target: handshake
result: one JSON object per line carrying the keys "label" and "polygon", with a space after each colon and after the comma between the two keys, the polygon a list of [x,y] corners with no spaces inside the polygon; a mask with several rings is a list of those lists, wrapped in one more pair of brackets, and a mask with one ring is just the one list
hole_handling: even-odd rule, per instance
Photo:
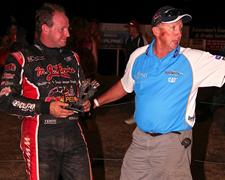
{"label": "handshake", "polygon": [[79,99],[76,101],[74,101],[74,98],[66,97],[66,102],[69,103],[69,107],[68,105],[67,109],[72,110],[78,112],[83,112],[83,108],[82,106],[83,102],[84,102],[89,99],[92,98],[97,90],[97,88],[101,85],[95,80],[91,81],[88,79],[83,81],[82,81],[79,92],[77,98]]}

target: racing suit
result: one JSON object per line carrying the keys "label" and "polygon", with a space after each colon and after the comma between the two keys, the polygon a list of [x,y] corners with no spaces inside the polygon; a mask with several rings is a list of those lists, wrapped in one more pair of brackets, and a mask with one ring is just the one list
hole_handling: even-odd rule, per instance
{"label": "racing suit", "polygon": [[49,48],[40,43],[36,43],[28,49],[23,51],[10,54],[6,61],[0,88],[0,110],[8,113],[22,117],[21,138],[20,144],[26,164],[26,172],[31,180],[45,179],[52,180],[57,180],[60,174],[66,180],[83,179],[87,180],[92,178],[91,167],[86,142],[84,138],[83,133],[78,121],[79,117],[77,113],[67,118],[56,118],[49,114],[50,101],[64,101],[66,97],[76,97],[79,91],[79,87],[84,76],[79,65],[79,58],[77,54],[64,48]]}

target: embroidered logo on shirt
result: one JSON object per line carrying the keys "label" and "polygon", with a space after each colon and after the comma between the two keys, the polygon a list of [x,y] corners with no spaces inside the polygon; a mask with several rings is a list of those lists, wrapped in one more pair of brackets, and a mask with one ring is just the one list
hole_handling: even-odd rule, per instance
{"label": "embroidered logo on shirt", "polygon": [[143,79],[147,78],[147,73],[140,72],[136,72],[138,73],[134,76],[138,79]]}
{"label": "embroidered logo on shirt", "polygon": [[169,83],[175,83],[178,78],[174,77],[169,77],[168,80]]}
{"label": "embroidered logo on shirt", "polygon": [[180,75],[182,75],[184,74],[176,71],[167,71],[164,73],[170,76],[169,78],[168,76],[168,82],[171,83],[175,83]]}
{"label": "embroidered logo on shirt", "polygon": [[166,71],[165,73],[168,75],[179,76],[184,74],[176,71]]}

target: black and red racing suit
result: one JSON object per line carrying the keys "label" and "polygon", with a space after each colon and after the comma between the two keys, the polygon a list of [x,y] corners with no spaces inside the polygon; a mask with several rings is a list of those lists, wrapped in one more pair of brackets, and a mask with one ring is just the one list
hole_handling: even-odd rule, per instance
{"label": "black and red racing suit", "polygon": [[56,118],[49,114],[50,101],[61,101],[65,100],[65,96],[71,97],[76,97],[79,90],[79,85],[84,77],[79,65],[79,57],[73,52],[64,48],[48,48],[41,43],[37,43],[26,51],[13,53],[7,58],[2,77],[0,89],[0,110],[23,118],[21,130],[21,147],[26,164],[27,170],[26,170],[30,180],[47,179],[49,180],[58,179],[59,173],[65,179],[69,180],[76,179],[83,179],[87,180],[92,178],[90,163],[87,147],[81,128],[78,121],[79,116],[76,114],[64,119]]}

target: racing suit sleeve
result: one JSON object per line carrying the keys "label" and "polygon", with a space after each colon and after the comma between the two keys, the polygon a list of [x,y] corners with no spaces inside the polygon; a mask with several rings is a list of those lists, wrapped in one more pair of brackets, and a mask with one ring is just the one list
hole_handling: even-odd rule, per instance
{"label": "racing suit sleeve", "polygon": [[25,97],[23,86],[25,78],[24,73],[25,59],[21,52],[15,52],[17,53],[13,53],[8,56],[5,62],[4,70],[2,75],[0,87],[0,110],[12,115],[25,116],[34,116],[38,114],[49,114],[49,109],[50,103],[44,102],[44,100],[40,100],[38,94],[34,95],[35,94],[28,96],[27,94]]}

